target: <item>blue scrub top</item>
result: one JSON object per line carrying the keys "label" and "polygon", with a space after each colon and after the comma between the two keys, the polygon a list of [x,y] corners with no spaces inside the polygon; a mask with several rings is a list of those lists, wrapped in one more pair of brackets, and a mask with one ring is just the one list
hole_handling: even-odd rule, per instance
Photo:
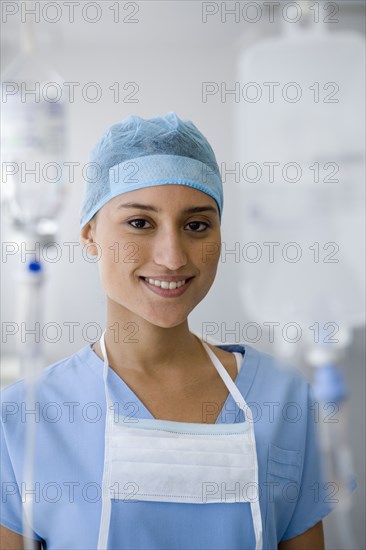
{"label": "blue scrub top", "polygon": [[[24,380],[2,389],[1,471],[2,488],[1,525],[22,534],[22,504],[31,492],[35,495],[34,514],[32,528],[35,539],[42,540],[45,548],[52,550],[69,549],[96,549],[97,545],[101,510],[101,490],[104,454],[105,401],[103,379],[103,363],[88,344],[74,354],[46,368],[37,386],[36,405],[30,410],[26,408]],[[244,359],[235,382],[253,413],[259,468],[259,492],[263,529],[263,549],[277,549],[279,542],[299,535],[317,523],[331,511],[332,494],[325,482],[317,441],[316,426],[317,416],[309,384],[300,371],[282,366],[270,355],[260,352],[248,345],[227,344],[216,346],[226,351],[243,353]],[[108,548],[132,550],[199,549],[255,549],[255,541],[249,503],[226,503],[224,494],[222,503],[194,504],[113,500]],[[125,382],[109,367],[108,382],[112,401],[120,415],[152,419],[152,415]],[[23,481],[24,429],[28,422],[36,423],[35,471],[32,486],[28,488]],[[222,409],[207,411],[217,423],[234,423],[246,421],[244,415],[230,394]]]}

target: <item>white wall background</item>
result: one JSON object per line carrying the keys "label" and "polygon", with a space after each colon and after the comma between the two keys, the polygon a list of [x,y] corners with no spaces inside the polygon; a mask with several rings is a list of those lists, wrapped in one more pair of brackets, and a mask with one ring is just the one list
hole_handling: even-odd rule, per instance
{"label": "white wall background", "polygon": [[[85,164],[88,159],[88,152],[108,126],[132,114],[149,117],[175,110],[181,118],[190,118],[207,137],[212,145],[219,163],[224,161],[229,165],[233,159],[235,111],[233,102],[202,101],[202,81],[235,83],[237,56],[241,48],[262,36],[279,32],[279,19],[270,25],[265,17],[257,25],[241,20],[238,24],[230,16],[223,24],[219,14],[202,23],[202,3],[193,1],[159,1],[139,2],[138,24],[112,23],[111,2],[100,2],[104,17],[93,25],[82,20],[79,10],[75,10],[75,23],[69,23],[66,10],[58,24],[37,23],[37,35],[44,58],[61,76],[64,82],[98,82],[104,94],[99,102],[91,103],[83,99],[77,90],[75,102],[69,105],[69,148],[66,160]],[[88,343],[83,337],[82,328],[92,321],[103,327],[105,319],[105,301],[99,282],[97,266],[82,260],[80,246],[76,248],[75,261],[71,262],[63,242],[79,242],[79,213],[82,195],[83,182],[81,177],[68,186],[68,195],[59,219],[58,241],[62,247],[62,256],[57,263],[47,263],[45,323],[57,322],[63,330],[59,342],[44,344],[47,365],[73,353]],[[355,496],[354,527],[361,548],[365,548],[364,441],[364,345],[363,334],[359,331],[344,362],[353,397],[351,403],[351,439],[359,481],[359,489]],[[238,266],[230,259],[225,263],[221,262],[215,284],[206,298],[190,316],[191,329],[200,333],[203,321],[226,322],[230,326],[250,320],[235,291],[239,275]],[[14,276],[19,260],[15,256],[2,265],[2,322],[14,321],[17,288]],[[350,28],[365,34],[364,2],[337,2],[340,6],[339,23],[331,32]],[[228,185],[225,189],[225,203],[221,237],[229,249],[238,239],[239,221],[229,216],[235,204],[234,190]],[[19,17],[13,17],[3,24],[3,67],[19,52],[18,35],[20,26]],[[136,82],[139,88],[138,103],[114,102],[109,88],[114,82]],[[337,548],[331,518],[326,521],[328,548]],[[3,344],[3,355],[5,359],[15,353],[15,341],[10,338]],[[15,236],[6,219],[3,223],[3,241],[15,241]],[[70,339],[66,323],[77,323],[74,340]],[[268,340],[264,338],[255,345],[258,349],[271,350]]]}

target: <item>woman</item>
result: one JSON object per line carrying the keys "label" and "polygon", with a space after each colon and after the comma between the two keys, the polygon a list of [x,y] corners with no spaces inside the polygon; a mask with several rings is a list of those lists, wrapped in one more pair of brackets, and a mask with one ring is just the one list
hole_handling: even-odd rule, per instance
{"label": "woman", "polygon": [[97,258],[101,281],[107,297],[107,323],[100,341],[45,369],[37,388],[38,413],[25,421],[37,423],[34,486],[24,488],[22,466],[24,451],[24,383],[20,381],[2,391],[6,414],[3,420],[3,464],[2,549],[22,548],[22,501],[33,492],[33,519],[28,518],[34,539],[48,549],[97,548],[144,549],[247,549],[262,548],[288,550],[323,549],[322,519],[330,510],[321,474],[309,385],[297,371],[280,368],[270,356],[245,345],[211,345],[202,341],[188,329],[188,315],[208,292],[215,278],[220,252],[220,227],[223,203],[221,179],[215,156],[206,139],[190,121],[182,121],[173,113],[147,120],[133,116],[111,127],[99,141],[91,156],[96,172],[86,185],[81,220],[81,243]]}

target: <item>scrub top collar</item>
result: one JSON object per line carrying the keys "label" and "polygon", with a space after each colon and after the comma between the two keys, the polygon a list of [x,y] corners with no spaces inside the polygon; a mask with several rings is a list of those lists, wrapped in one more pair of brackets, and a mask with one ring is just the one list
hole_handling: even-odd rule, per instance
{"label": "scrub top collar", "polygon": [[[240,390],[245,400],[248,402],[248,396],[258,370],[260,359],[260,353],[253,346],[237,344],[214,344],[214,346],[229,352],[239,352],[244,355],[241,368],[234,381]],[[120,403],[131,403],[131,408],[135,403],[138,407],[138,418],[155,419],[154,417],[139,398],[126,383],[113,369],[109,368],[108,373],[108,381],[110,389],[112,401]],[[233,396],[229,394],[217,417],[215,424],[241,422],[245,420],[244,414],[235,402]],[[103,382],[103,362],[92,348],[93,343],[84,347],[86,356],[85,358],[87,366],[92,369],[101,380],[101,385]],[[215,368],[213,364],[211,368]]]}

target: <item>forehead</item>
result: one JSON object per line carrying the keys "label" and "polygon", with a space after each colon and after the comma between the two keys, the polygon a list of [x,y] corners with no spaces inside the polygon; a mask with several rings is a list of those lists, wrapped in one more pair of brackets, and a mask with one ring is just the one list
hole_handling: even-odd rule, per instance
{"label": "forehead", "polygon": [[124,206],[136,204],[150,206],[159,211],[165,210],[174,211],[197,206],[201,207],[206,206],[213,207],[218,214],[218,208],[215,200],[206,193],[197,189],[181,184],[167,184],[163,185],[152,186],[124,193],[110,200],[105,206],[114,211],[119,209],[125,210]]}

